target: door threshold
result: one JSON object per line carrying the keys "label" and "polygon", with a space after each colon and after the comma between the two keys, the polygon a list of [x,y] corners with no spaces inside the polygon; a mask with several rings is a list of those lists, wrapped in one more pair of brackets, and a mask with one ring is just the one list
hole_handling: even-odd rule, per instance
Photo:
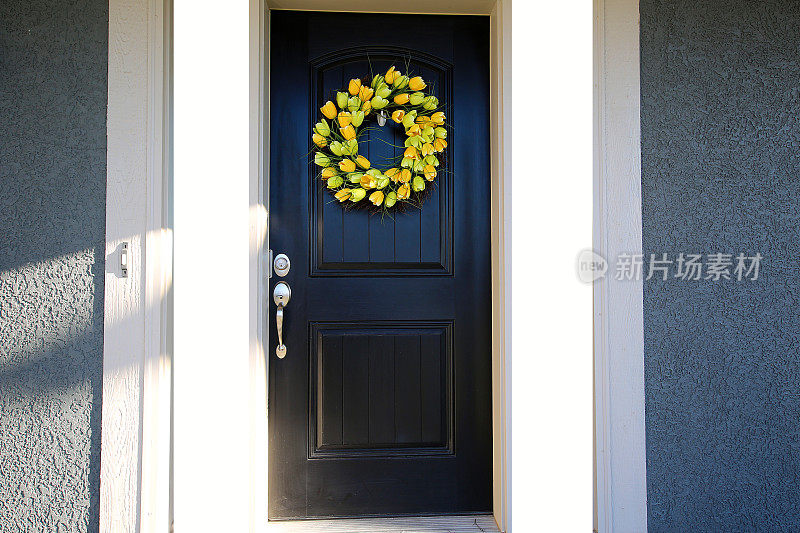
{"label": "door threshold", "polygon": [[486,515],[447,516],[391,517],[343,519],[322,519],[279,521],[269,521],[267,529],[268,533],[312,533],[316,532],[337,533],[501,533],[492,514]]}

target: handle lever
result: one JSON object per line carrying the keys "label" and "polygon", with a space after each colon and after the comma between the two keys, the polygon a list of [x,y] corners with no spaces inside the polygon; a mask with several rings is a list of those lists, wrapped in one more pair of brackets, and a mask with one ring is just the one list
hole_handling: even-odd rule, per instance
{"label": "handle lever", "polygon": [[279,304],[276,311],[276,319],[278,338],[278,345],[276,348],[276,355],[280,358],[284,358],[287,352],[286,346],[283,344],[282,335],[282,330],[284,311],[283,305]]}
{"label": "handle lever", "polygon": [[291,290],[288,284],[284,281],[280,281],[275,285],[273,293],[273,300],[277,307],[276,312],[276,322],[278,338],[278,345],[276,348],[276,354],[278,358],[284,358],[287,353],[287,349],[283,342],[283,331],[284,309],[291,297]]}

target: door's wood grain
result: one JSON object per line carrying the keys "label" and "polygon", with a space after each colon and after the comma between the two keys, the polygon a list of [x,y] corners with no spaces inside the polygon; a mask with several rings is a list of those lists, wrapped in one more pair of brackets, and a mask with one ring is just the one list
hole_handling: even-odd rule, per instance
{"label": "door's wood grain", "polygon": [[427,335],[420,335],[420,419],[421,433],[420,437],[422,442],[436,443],[442,441],[443,417],[443,396],[445,392],[442,386],[443,369],[442,365],[444,353],[441,336]]}
{"label": "door's wood grain", "polygon": [[369,337],[362,335],[345,335],[343,339],[342,400],[342,445],[366,445],[369,441]]}
{"label": "door's wood grain", "polygon": [[369,395],[370,401],[369,408],[369,441],[371,445],[394,444],[395,423],[394,412],[394,361],[395,357],[393,336],[382,335],[370,337],[369,348]]}
{"label": "door's wood grain", "polygon": [[320,445],[338,445],[343,443],[344,437],[343,407],[344,403],[344,392],[342,388],[344,372],[344,339],[339,336],[329,336],[323,339],[322,348],[321,366],[317,368],[321,371],[321,383],[319,387],[322,408],[318,416],[319,422],[322,428]]}
{"label": "door's wood grain", "polygon": [[421,442],[421,399],[420,378],[421,374],[420,365],[420,336],[404,336],[396,338],[395,371],[395,440],[399,443],[414,443]]}

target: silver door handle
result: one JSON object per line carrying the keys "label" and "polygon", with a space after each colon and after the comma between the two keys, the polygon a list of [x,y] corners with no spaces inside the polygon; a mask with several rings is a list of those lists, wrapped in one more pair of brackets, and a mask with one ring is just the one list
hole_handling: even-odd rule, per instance
{"label": "silver door handle", "polygon": [[284,307],[289,303],[291,296],[291,290],[289,285],[284,281],[280,281],[275,286],[273,292],[273,300],[277,307],[276,312],[276,322],[278,338],[278,345],[276,348],[276,354],[278,358],[284,358],[287,353],[287,349],[283,342],[282,333],[284,316]]}

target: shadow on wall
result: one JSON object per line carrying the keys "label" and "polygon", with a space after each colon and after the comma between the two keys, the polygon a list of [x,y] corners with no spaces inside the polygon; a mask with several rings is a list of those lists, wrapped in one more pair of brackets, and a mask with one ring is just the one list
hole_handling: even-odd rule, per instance
{"label": "shadow on wall", "polygon": [[[94,531],[98,527],[102,380],[104,273],[101,246],[10,269],[5,266],[6,253],[0,253],[0,452],[4,457],[0,482],[0,506],[7,508],[0,515],[0,530]],[[0,198],[4,197],[6,180],[2,180]],[[0,219],[7,224],[5,213]]]}
{"label": "shadow on wall", "polygon": [[99,525],[100,444],[103,342],[108,0],[3,0],[0,4],[0,146],[0,458],[0,531],[98,531]]}

